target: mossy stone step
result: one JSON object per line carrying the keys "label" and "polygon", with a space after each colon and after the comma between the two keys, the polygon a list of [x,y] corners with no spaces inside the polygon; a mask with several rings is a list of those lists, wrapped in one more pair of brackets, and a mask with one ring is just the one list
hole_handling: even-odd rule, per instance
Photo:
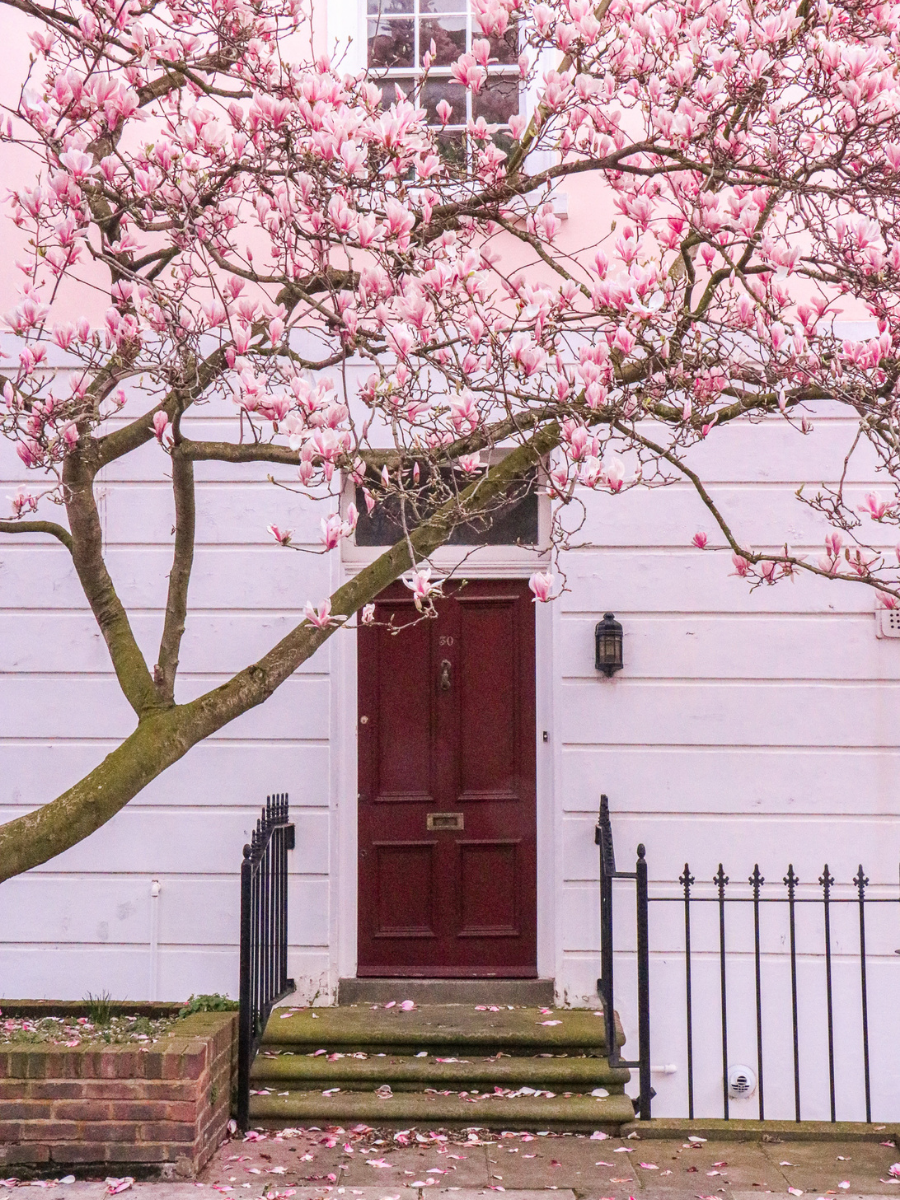
{"label": "mossy stone step", "polygon": [[475,1126],[508,1129],[536,1129],[599,1130],[615,1134],[623,1124],[634,1119],[633,1104],[627,1095],[613,1095],[601,1099],[584,1095],[565,1097],[469,1097],[418,1092],[400,1092],[383,1099],[372,1092],[343,1091],[325,1097],[321,1092],[291,1091],[286,1096],[254,1095],[250,1097],[250,1116],[253,1124],[274,1127],[298,1124],[330,1125],[356,1121],[383,1128],[407,1125],[455,1127]]}
{"label": "mossy stone step", "polygon": [[524,1085],[552,1090],[589,1091],[599,1085],[620,1092],[629,1079],[628,1068],[611,1068],[604,1057],[505,1057],[500,1059],[467,1057],[455,1062],[439,1061],[433,1056],[423,1058],[374,1055],[362,1060],[348,1055],[332,1062],[324,1055],[316,1057],[304,1054],[284,1053],[276,1057],[257,1056],[250,1076],[257,1088],[264,1082],[274,1087],[297,1086],[327,1087],[331,1084],[347,1085],[359,1090],[372,1090],[387,1083],[396,1089],[423,1088],[430,1086],[459,1088],[468,1085],[515,1087]]}
{"label": "mossy stone step", "polygon": [[[560,1052],[573,1050],[601,1055],[605,1052],[605,1023],[602,1016],[590,1010],[557,1010],[547,1013],[535,1008],[503,1009],[496,1013],[462,1005],[432,1005],[408,1011],[353,1006],[299,1010],[287,1015],[276,1010],[269,1019],[262,1041],[266,1047],[364,1051],[374,1048],[399,1054],[413,1054],[422,1049],[431,1049],[461,1056],[476,1050],[484,1055],[502,1050],[511,1053],[533,1053],[540,1050]],[[617,1019],[617,1044],[624,1044],[624,1036]]]}

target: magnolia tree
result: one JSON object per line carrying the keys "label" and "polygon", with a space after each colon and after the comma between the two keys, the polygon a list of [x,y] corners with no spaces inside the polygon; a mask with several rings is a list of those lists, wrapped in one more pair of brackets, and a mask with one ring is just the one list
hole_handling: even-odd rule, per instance
{"label": "magnolia tree", "polygon": [[[35,483],[17,494],[0,535],[46,534],[70,557],[136,721],[134,732],[68,791],[0,828],[0,880],[45,861],[91,833],[197,743],[268,697],[338,629],[371,618],[373,598],[402,576],[426,614],[439,586],[428,559],[460,523],[484,523],[539,464],[558,512],[590,491],[621,492],[688,474],[730,538],[739,572],[758,583],[801,569],[864,580],[893,603],[900,594],[896,566],[862,544],[857,503],[839,485],[809,498],[832,524],[823,561],[742,546],[695,473],[694,447],[734,419],[776,419],[806,431],[815,406],[839,403],[859,415],[858,439],[875,446],[891,495],[869,502],[872,517],[899,523],[897,403],[900,122],[897,43],[900,6],[863,0],[690,0],[669,6],[653,0],[473,0],[475,38],[452,65],[447,97],[430,109],[438,47],[425,50],[420,78],[405,91],[343,66],[341,47],[313,56],[310,18],[298,0],[2,0],[32,22],[20,96],[2,116],[6,153],[32,152],[35,174],[11,193],[11,217],[22,234],[20,296],[10,298],[0,426]],[[368,509],[389,506],[399,540],[330,596],[311,595],[306,617],[259,660],[194,701],[176,700],[177,666],[188,606],[195,527],[195,462],[289,465],[298,491],[323,504],[323,554],[353,534],[358,512],[337,502],[348,476]],[[102,471],[153,442],[171,480],[176,526],[157,661],[145,661],[105,560],[95,487]],[[523,111],[502,128],[460,115],[449,98],[487,93],[496,59],[517,61]],[[563,254],[551,193],[563,180],[590,171],[617,220],[568,230]],[[233,437],[201,441],[192,414],[225,404],[234,412]],[[541,570],[531,579],[536,601],[559,594],[559,575]],[[849,314],[871,322],[871,337],[843,341],[839,325]],[[270,534],[291,549],[273,488]],[[555,520],[551,559],[567,536]],[[80,320],[64,319],[80,293]]]}

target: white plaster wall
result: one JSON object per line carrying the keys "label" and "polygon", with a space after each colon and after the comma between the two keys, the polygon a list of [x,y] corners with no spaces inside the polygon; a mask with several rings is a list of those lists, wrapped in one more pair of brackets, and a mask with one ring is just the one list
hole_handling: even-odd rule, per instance
{"label": "white plaster wall", "polygon": [[[812,896],[825,862],[845,886],[864,862],[872,894],[897,896],[900,849],[900,640],[875,639],[874,595],[866,588],[806,577],[753,591],[732,573],[730,556],[694,550],[689,539],[700,528],[720,543],[699,501],[687,486],[591,500],[581,542],[561,560],[571,588],[559,602],[554,623],[556,795],[561,829],[556,980],[560,999],[595,1005],[599,947],[598,866],[593,832],[600,793],[610,797],[619,869],[633,869],[636,845],[644,842],[656,894],[674,894],[686,860],[695,878],[710,883],[720,861],[732,880],[746,881],[755,863],[778,892],[790,861]],[[740,534],[757,546],[790,542],[793,550],[821,553],[821,524],[792,495],[802,481],[832,478],[853,430],[835,418],[821,420],[807,439],[778,426],[743,426],[710,437],[699,464]],[[682,908],[651,907],[653,1062],[678,1067],[674,1075],[653,1074],[657,1116],[687,1112]],[[900,921],[897,904],[869,910],[869,989],[873,1108],[876,1119],[897,1119],[900,1103],[891,1048],[897,1046]],[[822,909],[810,905],[799,922],[802,1116],[828,1118]],[[862,1117],[862,1068],[856,909],[836,915],[835,1005],[845,1016],[837,1035],[838,1117]],[[790,1030],[789,962],[782,934],[772,922],[763,938],[767,1116],[793,1117]],[[695,932],[694,1001],[697,1115],[722,1115],[717,926],[702,927]],[[756,1067],[756,1044],[750,912],[728,910],[729,1061]],[[637,1051],[631,890],[622,885],[622,938],[617,944],[617,1000],[632,1050]],[[624,623],[625,669],[609,681],[593,669],[593,625],[609,609]],[[755,1100],[733,1103],[731,1116],[756,1115]],[[878,486],[863,465],[852,478]]]}
{"label": "white plaster wall", "polygon": [[[329,995],[331,689],[332,647],[327,645],[261,708],[248,713],[188,754],[89,839],[46,865],[0,886],[0,996],[76,998],[108,990],[114,997],[183,999],[193,992],[236,992],[240,854],[268,792],[288,791],[297,828],[297,848],[291,856],[289,967],[304,995]],[[16,535],[0,543],[0,820],[8,820],[55,796],[99,762],[135,724],[65,551],[49,538]],[[263,653],[300,620],[307,599],[317,602],[331,591],[333,566],[329,559],[284,551],[265,532],[270,521],[293,529],[296,542],[315,549],[323,510],[265,482],[271,467],[198,464],[197,546],[177,695],[182,701],[209,689]],[[164,456],[153,443],[104,472],[99,489],[108,564],[149,665],[155,663],[172,542],[173,505]],[[12,495],[25,474],[5,444],[0,449],[0,496]],[[191,423],[193,436],[233,437],[233,420],[205,414]],[[151,900],[152,881],[160,882],[159,899]]]}

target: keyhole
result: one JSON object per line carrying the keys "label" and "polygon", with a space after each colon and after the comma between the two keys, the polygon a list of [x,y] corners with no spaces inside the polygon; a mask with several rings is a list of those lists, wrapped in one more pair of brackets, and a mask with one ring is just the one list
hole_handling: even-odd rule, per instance
{"label": "keyhole", "polygon": [[451,684],[451,664],[449,660],[445,659],[441,661],[440,686],[440,690],[445,691],[450,690]]}

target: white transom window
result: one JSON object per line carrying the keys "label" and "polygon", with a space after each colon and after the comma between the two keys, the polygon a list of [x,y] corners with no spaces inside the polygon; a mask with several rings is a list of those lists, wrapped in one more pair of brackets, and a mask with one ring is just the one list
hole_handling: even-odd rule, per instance
{"label": "white transom window", "polygon": [[[461,54],[470,51],[473,39],[483,36],[474,24],[467,0],[367,0],[367,65],[375,77],[381,79],[386,103],[393,101],[396,84],[410,97],[415,91],[418,104],[426,110],[430,124],[441,125],[437,104],[445,99],[452,109],[441,138],[447,158],[460,160],[465,150],[465,125],[481,118],[494,130],[493,139],[504,148],[509,139],[507,122],[520,108],[517,29],[512,21],[504,36],[491,38],[489,75],[475,96],[452,77],[450,66]],[[425,64],[428,53],[432,60],[426,72]]]}

